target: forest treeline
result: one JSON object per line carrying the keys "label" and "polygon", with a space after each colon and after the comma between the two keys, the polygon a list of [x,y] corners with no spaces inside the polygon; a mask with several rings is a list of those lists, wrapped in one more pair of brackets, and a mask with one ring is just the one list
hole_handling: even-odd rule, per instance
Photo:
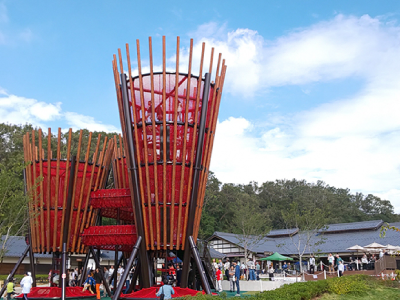
{"label": "forest treeline", "polygon": [[[349,189],[333,187],[322,181],[312,183],[299,179],[269,181],[262,183],[253,182],[246,184],[223,184],[210,172],[204,203],[199,235],[200,239],[208,237],[215,231],[239,233],[252,231],[256,233],[271,229],[281,229],[287,226],[283,214],[291,205],[295,204],[303,211],[319,209],[324,212],[326,224],[333,223],[350,222],[380,219],[389,222],[400,221],[400,216],[395,213],[390,201],[381,199],[371,194],[351,193]],[[27,132],[31,132],[34,128],[30,125],[20,125],[0,124],[0,234],[22,235],[26,234],[27,228],[26,218],[27,214],[27,200],[24,195],[23,166],[23,150],[22,137]],[[76,147],[80,131],[73,132],[72,148]],[[103,136],[113,137],[115,133],[94,132],[94,137],[100,133]],[[56,149],[57,138],[55,134],[52,138],[52,149]],[[65,144],[67,133],[61,137]],[[83,134],[88,135],[90,131],[84,130]],[[47,139],[43,139],[44,147]],[[250,218],[255,222],[249,222]]]}

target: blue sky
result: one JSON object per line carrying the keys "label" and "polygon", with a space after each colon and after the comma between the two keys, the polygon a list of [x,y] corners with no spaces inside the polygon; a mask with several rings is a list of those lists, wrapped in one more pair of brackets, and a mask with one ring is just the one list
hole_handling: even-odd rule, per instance
{"label": "blue sky", "polygon": [[[152,36],[155,65],[161,64],[161,36],[167,36],[167,55],[172,58],[176,50],[176,36],[181,36],[182,66],[187,66],[186,50],[192,37],[199,56],[200,43],[205,41],[208,47],[214,46],[226,59],[228,69],[211,168],[222,182],[246,183],[252,180],[260,182],[285,178],[306,179],[310,181],[322,180],[337,187],[350,188],[352,192],[373,193],[391,201],[400,213],[400,158],[398,151],[400,144],[400,59],[400,3],[396,1],[212,1],[15,1],[0,1],[0,122],[19,124],[27,122],[43,127],[84,129],[112,131],[120,129],[111,64],[112,55],[128,43],[134,48],[136,39],[140,39],[144,67],[147,63],[148,36]],[[245,158],[247,162],[236,166],[231,163],[238,158]]]}

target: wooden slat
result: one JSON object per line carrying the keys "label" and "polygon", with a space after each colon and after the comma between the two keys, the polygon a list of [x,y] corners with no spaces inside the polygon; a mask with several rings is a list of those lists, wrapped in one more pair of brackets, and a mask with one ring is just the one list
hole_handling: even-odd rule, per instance
{"label": "wooden slat", "polygon": [[103,148],[100,154],[99,159],[97,163],[99,165],[99,169],[97,174],[96,181],[94,186],[94,190],[95,192],[98,188],[101,180],[102,171],[102,167],[103,161],[105,154],[107,142],[108,137],[106,136],[104,140],[103,147]]}
{"label": "wooden slat", "polygon": [[[150,228],[150,240],[147,241],[147,245],[151,244],[150,245],[151,250],[154,250],[154,237],[152,217],[151,202],[150,179],[148,165],[148,154],[147,135],[146,128],[147,128],[145,116],[145,106],[143,88],[143,82],[141,66],[140,47],[139,40],[137,40],[137,51],[138,69],[139,77],[140,95],[141,101],[142,117],[142,121],[144,152],[144,162],[145,166],[146,184],[147,189],[148,211],[149,223],[147,223]],[[138,164],[138,168],[142,168],[140,164]],[[143,214],[145,215],[145,210],[143,210]],[[147,227],[146,224],[145,222],[145,227]],[[141,200],[144,201],[144,199]]]}
{"label": "wooden slat", "polygon": [[32,245],[32,250],[36,252],[36,243],[34,234],[35,230],[34,225],[33,219],[34,221],[33,214],[33,205],[31,195],[32,188],[31,175],[31,159],[29,153],[29,133],[26,133],[23,138],[24,158],[26,166],[25,171],[26,169],[26,177],[25,177],[27,193],[26,195],[28,198],[29,223],[30,227],[30,232]]}
{"label": "wooden slat", "polygon": [[[194,125],[193,142],[191,152],[190,161],[189,178],[187,194],[185,218],[183,232],[184,239],[186,236],[187,224],[188,212],[190,204],[190,197],[192,190],[192,179],[194,160],[194,151],[196,147],[195,141],[197,140],[198,122],[198,114],[199,108],[200,96],[202,77],[203,66],[204,56],[205,44],[203,41],[202,46],[202,50],[200,62],[199,77],[198,76],[197,89],[196,101],[195,116]],[[182,248],[184,251],[185,244],[184,242]]]}
{"label": "wooden slat", "polygon": [[44,199],[43,195],[44,191],[43,184],[43,159],[42,136],[42,131],[39,127],[39,137],[38,135],[39,143],[39,150],[38,148],[39,158],[40,178],[40,196],[39,194],[40,200],[40,224],[41,238],[42,252],[45,253],[46,251],[46,246],[45,248],[46,243],[45,238],[44,215]]}
{"label": "wooden slat", "polygon": [[[108,178],[110,168],[109,170],[109,168],[111,163],[113,152],[113,148],[111,147],[112,145],[113,141],[110,140],[109,145],[111,145],[107,147],[103,162],[103,164],[102,162],[104,172],[102,174],[102,179],[101,179],[99,188],[105,188]],[[97,211],[98,210],[94,211],[97,212]]]}
{"label": "wooden slat", "polygon": [[48,134],[47,141],[48,145],[47,152],[47,177],[46,198],[47,209],[46,236],[46,243],[47,251],[49,252],[51,251],[50,236],[50,210],[51,206],[54,202],[52,201],[51,192],[51,128],[48,128]]}
{"label": "wooden slat", "polygon": [[164,232],[163,241],[164,241],[163,245],[163,249],[166,250],[167,248],[167,208],[166,204],[167,200],[166,171],[167,161],[166,152],[166,94],[166,40],[164,35],[162,39],[163,47],[163,51],[162,49],[163,55],[163,87],[162,91],[163,111],[163,234]]}
{"label": "wooden slat", "polygon": [[57,237],[58,212],[58,208],[59,188],[60,180],[59,180],[61,152],[61,128],[58,128],[57,150],[57,155],[56,176],[55,195],[54,216],[54,222],[53,227],[54,225],[53,238],[53,251],[57,251],[57,245],[56,241]]}
{"label": "wooden slat", "polygon": [[117,142],[116,135],[113,136],[114,142],[114,156],[116,167],[116,172],[114,175],[116,176],[115,181],[117,190],[119,188],[121,188],[120,183],[121,185],[121,177],[120,166],[118,161],[118,157],[117,152],[118,154],[117,146]]}
{"label": "wooden slat", "polygon": [[185,116],[182,120],[185,122],[184,133],[184,144],[182,154],[182,164],[181,169],[180,188],[179,203],[178,220],[178,225],[177,238],[176,249],[179,250],[180,246],[180,238],[182,227],[182,220],[181,222],[182,214],[183,194],[184,186],[184,182],[186,166],[186,153],[187,141],[188,121],[189,123],[188,117],[189,101],[191,77],[192,60],[193,48],[193,39],[191,39],[190,42],[189,58],[188,73],[186,96]]}
{"label": "wooden slat", "polygon": [[[140,151],[139,152],[138,138],[137,125],[139,121],[137,119],[137,115],[135,109],[136,98],[135,96],[131,71],[131,62],[130,57],[129,46],[130,45],[126,44],[126,48],[128,67],[129,78],[130,88],[132,100],[132,109],[133,113],[132,116],[132,120],[134,124],[134,136],[136,143],[135,142],[136,153],[136,157],[138,169],[139,179],[140,190],[141,202],[141,206],[143,217],[145,237],[146,245],[146,249],[149,242],[149,236],[147,222],[147,216],[145,213],[145,198],[143,184]],[[135,208],[133,200],[132,202],[133,208],[136,209],[141,209],[139,208]],[[132,133],[125,133],[124,137],[126,138],[126,135]],[[122,107],[122,98],[120,104]],[[125,138],[125,146],[126,144],[126,140]],[[128,162],[130,166],[130,162],[126,161]],[[131,189],[132,191],[132,186]]]}
{"label": "wooden slat", "polygon": [[[98,134],[96,147],[93,155],[91,173],[90,177],[90,181],[88,187],[87,193],[85,201],[83,208],[83,212],[82,221],[80,224],[78,234],[79,238],[78,239],[77,248],[76,246],[78,253],[81,246],[81,237],[80,235],[83,231],[84,226],[87,216],[88,212],[87,211],[88,209],[90,196],[93,182],[94,175],[96,167],[96,161],[99,150],[101,140],[101,136],[102,135]],[[101,169],[101,165],[97,168]]]}
{"label": "wooden slat", "polygon": [[177,40],[176,65],[175,82],[175,87],[174,110],[174,129],[173,152],[172,179],[171,202],[171,207],[170,230],[170,249],[172,250],[174,245],[173,240],[174,232],[174,228],[175,194],[175,181],[176,167],[176,163],[177,143],[176,145],[177,137],[177,111],[178,105],[179,71],[179,55],[180,39],[178,35]]}
{"label": "wooden slat", "polygon": [[39,217],[39,211],[38,207],[39,203],[39,199],[37,189],[37,181],[36,164],[37,162],[36,155],[35,136],[35,132],[36,131],[32,130],[32,141],[31,156],[33,164],[33,176],[32,181],[33,189],[33,193],[34,215],[34,225],[36,232],[35,236],[36,238],[36,252],[41,252],[40,234],[39,227],[40,220]]}
{"label": "wooden slat", "polygon": [[61,221],[60,240],[59,245],[59,249],[62,249],[62,245],[64,228],[65,218],[65,214],[67,198],[67,193],[69,181],[69,173],[71,154],[70,156],[71,148],[72,130],[70,127],[69,131],[67,149],[66,167],[65,174],[64,184],[63,199],[62,217]]}
{"label": "wooden slat", "polygon": [[206,167],[207,169],[203,183],[203,188],[201,196],[200,195],[201,203],[198,212],[197,222],[195,234],[195,238],[197,238],[199,226],[200,226],[201,216],[202,211],[203,207],[205,192],[211,158],[216,129],[217,122],[219,109],[221,100],[226,71],[227,68],[225,64],[225,61],[223,59],[221,74],[218,79],[218,85],[220,89],[219,89],[217,97],[215,113],[213,122],[211,139],[210,144],[210,150],[208,151]]}
{"label": "wooden slat", "polygon": [[[92,136],[92,132],[89,132],[88,142],[87,149],[85,157],[85,163],[83,172],[82,179],[81,187],[79,195],[79,200],[77,210],[77,217],[75,221],[75,228],[72,232],[72,248],[71,252],[74,251],[75,253],[75,247],[78,233],[78,217],[80,213],[83,199],[84,191],[85,193],[86,174],[89,161],[89,157],[91,145]],[[87,194],[90,195],[91,187],[90,185],[87,190]],[[74,224],[70,223],[70,227],[74,226],[72,225]],[[93,170],[95,166],[93,164],[92,168]]]}
{"label": "wooden slat", "polygon": [[149,49],[150,67],[151,89],[151,102],[152,110],[151,108],[152,128],[152,134],[153,156],[154,179],[155,191],[155,196],[156,218],[156,230],[157,246],[157,250],[160,250],[160,232],[161,228],[160,226],[159,211],[158,188],[158,183],[157,160],[157,151],[156,134],[155,111],[154,88],[153,60],[152,51],[152,41],[150,36],[149,39]]}
{"label": "wooden slat", "polygon": [[[80,158],[81,148],[82,144],[83,130],[80,130],[80,131],[77,150],[76,161],[74,176],[73,183],[73,189],[71,201],[72,201],[71,206],[71,212],[69,220],[68,236],[67,241],[67,248],[68,250],[69,246],[71,239],[72,230],[71,226],[73,217],[73,212],[75,209],[75,201],[76,195],[77,181],[79,173]],[[71,248],[70,252],[73,252],[73,249]]]}
{"label": "wooden slat", "polygon": [[[199,207],[202,206],[202,200],[201,195],[203,192],[203,188],[205,184],[206,186],[207,180],[207,172],[203,172],[208,168],[207,161],[207,154],[209,150],[209,142],[212,131],[213,118],[216,99],[216,92],[218,88],[218,81],[219,71],[221,60],[221,54],[220,52],[218,60],[214,87],[210,105],[208,107],[208,111],[210,111],[210,116],[207,124],[206,125],[207,134],[205,140],[205,145],[202,164],[202,171],[200,172],[199,185],[199,193],[200,197],[198,197],[197,207],[196,212],[194,224],[194,237],[199,228],[196,228],[197,220],[199,216],[198,211],[199,213]],[[212,48],[212,52],[211,56],[209,73],[212,71],[213,58],[214,48]]]}
{"label": "wooden slat", "polygon": [[123,145],[122,142],[121,133],[120,135],[119,133],[119,154],[121,159],[120,160],[121,171],[122,177],[122,188],[127,188],[125,172],[124,165]]}

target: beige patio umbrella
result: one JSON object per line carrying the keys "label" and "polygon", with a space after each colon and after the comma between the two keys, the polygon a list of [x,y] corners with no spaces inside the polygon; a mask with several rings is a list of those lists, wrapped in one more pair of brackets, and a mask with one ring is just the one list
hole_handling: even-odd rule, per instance
{"label": "beige patio umbrella", "polygon": [[384,249],[387,247],[378,243],[374,242],[375,243],[372,243],[368,245],[364,246],[364,248],[371,249]]}
{"label": "beige patio umbrella", "polygon": [[359,269],[358,262],[358,253],[367,250],[363,247],[358,245],[354,245],[354,246],[348,248],[345,250],[352,250],[356,252],[357,254],[356,264],[357,266],[357,270]]}

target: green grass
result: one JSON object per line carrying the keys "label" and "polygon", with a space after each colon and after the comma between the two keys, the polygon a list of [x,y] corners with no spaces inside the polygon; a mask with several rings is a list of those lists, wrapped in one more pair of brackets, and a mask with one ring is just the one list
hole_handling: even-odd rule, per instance
{"label": "green grass", "polygon": [[379,287],[381,288],[372,289],[365,292],[365,294],[359,295],[351,295],[347,294],[343,295],[331,294],[325,294],[322,296],[315,299],[322,300],[396,300],[400,299],[400,290],[396,288],[384,287]]}

